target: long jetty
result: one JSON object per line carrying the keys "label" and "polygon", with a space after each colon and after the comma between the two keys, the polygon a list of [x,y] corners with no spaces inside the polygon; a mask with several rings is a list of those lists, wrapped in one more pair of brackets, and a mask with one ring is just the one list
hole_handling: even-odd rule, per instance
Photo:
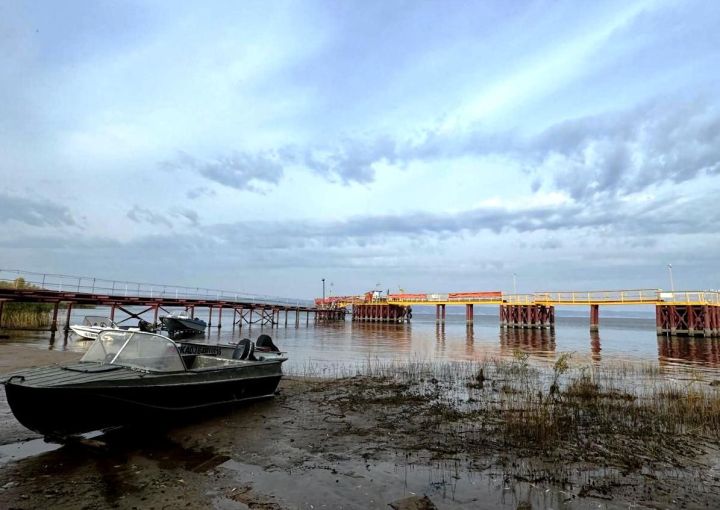
{"label": "long jetty", "polygon": [[435,306],[437,323],[445,323],[447,306],[464,306],[466,322],[469,326],[473,323],[474,307],[493,305],[499,307],[499,317],[501,328],[555,328],[555,306],[588,306],[590,310],[590,331],[597,331],[600,323],[600,306],[631,306],[646,305],[655,307],[657,334],[715,337],[720,336],[720,291],[665,291],[661,289],[635,289],[631,290],[544,292],[520,294],[507,294],[497,291],[441,293],[391,294],[384,296],[377,292],[368,292],[363,295],[320,298],[314,300],[317,306],[344,308],[352,307],[352,320],[376,322],[401,322],[411,320],[413,306]]}
{"label": "long jetty", "polygon": [[[413,306],[434,306],[436,310],[436,323],[446,322],[446,306],[464,306],[466,323],[471,327],[474,320],[474,307],[493,305],[499,308],[499,323],[502,328],[520,328],[543,329],[555,328],[555,306],[589,306],[590,331],[598,331],[600,323],[600,306],[655,306],[657,334],[688,336],[720,337],[720,291],[666,291],[659,289],[548,292],[513,294],[496,291],[442,293],[390,294],[383,296],[375,290],[361,295],[325,297],[312,301],[203,288],[111,280],[88,277],[0,269],[0,327],[5,303],[12,302],[49,303],[53,305],[50,331],[57,331],[61,304],[66,307],[64,330],[69,328],[72,308],[79,305],[108,306],[111,320],[120,323],[152,314],[152,322],[157,322],[159,313],[182,307],[193,317],[197,308],[208,310],[208,328],[213,327],[214,314],[217,310],[216,328],[221,328],[223,311],[233,310],[233,328],[254,325],[277,327],[282,323],[287,328],[291,313],[295,327],[301,325],[303,315],[308,326],[312,315],[314,322],[343,320],[350,314],[353,321],[397,323],[411,321]],[[124,314],[123,318],[116,320],[116,314]]]}
{"label": "long jetty", "polygon": [[312,300],[295,299],[203,288],[111,280],[92,277],[32,272],[13,269],[9,270],[0,269],[0,326],[5,302],[46,303],[53,305],[50,329],[53,333],[57,331],[61,305],[66,306],[64,330],[69,330],[72,310],[79,305],[105,306],[110,308],[110,319],[119,324],[132,319],[141,319],[151,313],[153,322],[157,323],[160,312],[170,313],[169,309],[182,308],[194,317],[196,309],[208,309],[208,328],[213,327],[213,314],[217,311],[216,327],[221,328],[223,311],[231,310],[233,314],[233,328],[256,325],[275,327],[280,325],[284,312],[284,327],[288,327],[288,315],[293,314],[295,327],[300,325],[303,313],[307,326],[312,315],[314,321],[343,320],[346,312],[342,309],[329,309],[315,306]]}

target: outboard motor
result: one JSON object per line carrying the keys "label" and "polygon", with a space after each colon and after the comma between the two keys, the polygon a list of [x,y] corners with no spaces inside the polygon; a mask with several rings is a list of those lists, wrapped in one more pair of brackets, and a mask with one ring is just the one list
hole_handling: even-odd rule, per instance
{"label": "outboard motor", "polygon": [[257,338],[256,344],[257,348],[267,351],[276,352],[280,352],[279,348],[274,344],[270,336],[266,334],[262,334]]}
{"label": "outboard motor", "polygon": [[155,332],[155,329],[152,324],[144,320],[140,319],[138,323],[138,327],[141,332]]}
{"label": "outboard motor", "polygon": [[253,352],[254,354],[254,344],[248,338],[244,338],[238,342],[234,350],[232,355],[232,359],[243,360],[254,360]]}

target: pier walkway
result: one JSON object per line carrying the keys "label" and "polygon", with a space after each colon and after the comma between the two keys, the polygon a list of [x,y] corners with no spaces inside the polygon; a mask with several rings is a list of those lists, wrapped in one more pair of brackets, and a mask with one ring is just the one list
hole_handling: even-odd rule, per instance
{"label": "pier walkway", "polygon": [[[182,309],[193,317],[197,308],[208,309],[208,328],[212,327],[214,313],[217,312],[217,328],[221,327],[223,311],[233,310],[233,327],[253,324],[277,326],[281,323],[281,316],[284,311],[284,325],[288,326],[288,314],[292,314],[295,326],[299,326],[303,314],[307,325],[312,314],[314,320],[344,320],[345,310],[330,310],[319,308],[310,300],[295,299],[204,288],[111,280],[88,277],[0,269],[0,326],[5,302],[38,303],[53,304],[50,331],[55,332],[58,328],[58,315],[62,303],[66,317],[64,329],[69,329],[72,308],[79,305],[106,306],[110,308],[110,318],[118,324],[134,319],[141,319],[151,313],[152,321],[156,324],[160,312],[171,313],[171,309]],[[116,314],[124,314],[123,318],[116,317]]]}

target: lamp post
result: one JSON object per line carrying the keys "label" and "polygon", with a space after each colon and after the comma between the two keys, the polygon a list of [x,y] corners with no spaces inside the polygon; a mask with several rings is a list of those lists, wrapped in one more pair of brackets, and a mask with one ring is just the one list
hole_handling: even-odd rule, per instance
{"label": "lamp post", "polygon": [[516,295],[517,293],[516,279],[517,275],[518,274],[514,273],[512,274],[513,278],[513,294]]}
{"label": "lamp post", "polygon": [[668,264],[667,266],[669,273],[670,282],[671,288],[671,292],[674,292],[674,284],[672,270],[672,264]]}
{"label": "lamp post", "polygon": [[322,278],[322,289],[323,287],[322,294],[322,301],[323,307],[325,304],[325,278]]}

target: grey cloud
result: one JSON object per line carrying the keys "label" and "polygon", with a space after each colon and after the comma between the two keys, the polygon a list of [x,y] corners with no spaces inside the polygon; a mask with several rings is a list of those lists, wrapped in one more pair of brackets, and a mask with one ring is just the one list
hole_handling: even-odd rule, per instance
{"label": "grey cloud", "polygon": [[[166,270],[172,259],[171,281],[176,282],[178,276],[196,275],[198,264],[225,273],[240,274],[258,290],[265,282],[257,268],[282,270],[344,268],[348,279],[379,271],[403,271],[425,269],[453,255],[439,246],[442,239],[491,232],[512,236],[518,244],[509,258],[516,263],[532,255],[522,251],[558,250],[546,265],[548,271],[558,271],[558,256],[567,260],[558,276],[572,270],[581,271],[591,264],[604,269],[611,266],[632,268],[672,260],[674,264],[690,258],[686,250],[699,251],[696,263],[687,262],[688,267],[710,268],[720,252],[715,234],[720,212],[707,207],[709,202],[698,201],[702,214],[692,215],[672,201],[661,204],[628,205],[617,199],[593,200],[588,204],[567,203],[513,210],[497,207],[482,207],[450,214],[421,213],[413,215],[357,216],[341,221],[265,221],[251,220],[228,224],[217,224],[204,227],[206,234],[199,239],[165,232],[125,242],[87,236],[75,238],[21,235],[0,241],[8,259],[40,264],[52,252],[54,261],[64,261],[65,267],[76,267],[82,259],[85,270],[105,275],[107,259],[122,260],[123,271],[131,272],[134,278],[157,281],[157,275]],[[473,266],[466,273],[477,271],[481,264],[498,259],[498,253],[480,251],[472,256]],[[436,273],[450,277],[452,272],[445,263]],[[623,278],[639,278],[637,272],[627,268]],[[667,242],[652,246],[659,232]],[[288,279],[289,289],[297,283],[292,277]],[[595,257],[598,250],[611,256]],[[467,260],[468,254],[463,252],[459,258]],[[141,218],[147,211],[136,211]],[[166,213],[167,219],[177,212]],[[415,275],[422,280],[424,272]]]}
{"label": "grey cloud", "polygon": [[395,162],[397,157],[397,143],[389,137],[379,137],[372,139],[346,139],[336,146],[328,149],[312,149],[305,152],[301,161],[312,171],[330,178],[338,177],[345,184],[353,182],[364,183],[373,182],[375,175],[373,165],[384,161],[391,163]]}
{"label": "grey cloud", "polygon": [[16,221],[22,223],[32,226],[40,227],[49,226],[54,227],[75,225],[75,221],[69,209],[65,206],[59,205],[47,200],[43,200],[32,198],[27,198],[0,193],[0,222]]}
{"label": "grey cloud", "polygon": [[[210,180],[235,189],[259,192],[265,191],[259,184],[268,185],[278,184],[283,177],[285,167],[292,165],[299,165],[329,180],[338,180],[344,184],[373,182],[375,175],[374,165],[384,161],[391,163],[397,162],[398,143],[389,137],[380,136],[375,138],[344,139],[335,145],[325,145],[302,148],[289,145],[280,147],[276,150],[253,153],[237,151],[228,156],[223,156],[207,161],[202,161],[180,150],[175,158],[159,163],[162,169],[170,171],[182,169],[195,172]],[[187,191],[187,197],[193,199],[205,195],[211,195],[215,193],[203,187]]]}
{"label": "grey cloud", "polygon": [[186,192],[186,197],[192,200],[203,197],[204,196],[211,197],[216,195],[215,191],[206,187],[201,186],[191,189]]}
{"label": "grey cloud", "polygon": [[633,111],[574,120],[554,126],[530,141],[529,148],[533,151],[536,168],[552,172],[555,186],[572,194],[574,198],[582,199],[597,193],[627,194],[639,191],[658,183],[687,181],[704,173],[715,174],[720,170],[720,112],[716,106],[700,101],[682,105],[667,105],[658,103],[638,108]]}
{"label": "grey cloud", "polygon": [[707,101],[677,102],[669,99],[645,104],[630,110],[580,118],[558,123],[537,134],[523,136],[516,132],[490,133],[481,126],[458,132],[425,131],[418,142],[401,144],[398,161],[450,158],[461,156],[485,156],[500,155],[514,160],[534,176],[531,189],[536,192],[544,183],[567,192],[577,199],[584,199],[599,193],[624,195],[639,191],[658,183],[687,181],[705,173],[714,174],[720,172],[720,111],[718,106]]}
{"label": "grey cloud", "polygon": [[183,219],[189,222],[192,226],[197,226],[199,222],[199,215],[195,211],[188,209],[174,209],[165,214],[154,211],[153,210],[135,205],[126,215],[128,218],[137,223],[148,223],[154,225],[160,225],[172,228],[173,224],[172,219],[177,218]]}
{"label": "grey cloud", "polygon": [[127,212],[126,216],[133,221],[137,223],[148,223],[156,225],[163,225],[169,227],[173,226],[167,217],[159,213],[154,212],[146,208],[135,205],[131,210]]}
{"label": "grey cloud", "polygon": [[[391,237],[406,239],[474,234],[485,231],[499,234],[507,232],[527,233],[542,232],[566,233],[581,229],[614,231],[620,235],[635,235],[642,232],[672,233],[676,232],[705,234],[714,232],[714,225],[720,218],[720,213],[712,214],[705,220],[686,215],[672,213],[672,203],[663,208],[648,206],[634,210],[632,215],[620,202],[599,201],[593,204],[570,203],[557,206],[541,206],[519,210],[511,210],[495,207],[482,207],[450,214],[418,213],[402,215],[359,216],[340,221],[286,222],[253,222],[216,225],[211,229],[214,234],[231,242],[245,242],[268,249],[279,249],[320,245],[327,246],[338,246],[350,244],[363,245],[370,240]],[[556,248],[562,246],[560,239],[552,237],[543,244],[543,248]]]}
{"label": "grey cloud", "polygon": [[163,163],[164,168],[188,168],[213,181],[238,189],[260,191],[256,184],[276,184],[282,179],[285,167],[293,165],[301,166],[330,180],[338,180],[344,184],[373,182],[375,175],[375,166],[382,162],[403,165],[415,160],[431,160],[467,156],[503,156],[514,160],[534,176],[531,184],[534,192],[546,184],[567,192],[576,199],[584,199],[599,193],[626,194],[638,191],[658,183],[687,181],[705,173],[717,173],[720,169],[720,112],[717,106],[701,100],[679,103],[668,100],[642,105],[631,110],[575,119],[556,124],[539,133],[529,136],[513,131],[493,133],[479,126],[462,131],[425,130],[412,139],[396,139],[386,136],[345,138],[337,143],[306,147],[284,146],[276,150],[255,153],[240,152],[203,162],[181,151],[175,160]]}
{"label": "grey cloud", "polygon": [[162,162],[161,168],[168,170],[184,169],[194,171],[210,180],[235,189],[262,192],[262,188],[258,184],[277,184],[281,179],[284,173],[281,159],[277,153],[273,151],[254,153],[237,151],[228,156],[202,161],[182,151],[174,159]]}
{"label": "grey cloud", "polygon": [[195,226],[199,224],[199,217],[198,213],[192,210],[188,209],[180,209],[173,212],[174,215],[185,219]]}

